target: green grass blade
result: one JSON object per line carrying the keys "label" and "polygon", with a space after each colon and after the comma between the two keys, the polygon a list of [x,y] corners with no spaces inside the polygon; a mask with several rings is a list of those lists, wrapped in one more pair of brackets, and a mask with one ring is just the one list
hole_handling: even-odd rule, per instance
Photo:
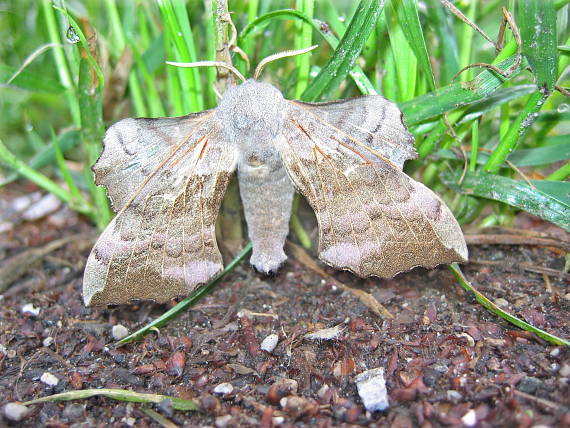
{"label": "green grass blade", "polygon": [[531,94],[526,103],[523,107],[494,151],[484,166],[484,171],[492,173],[498,170],[510,152],[512,152],[519,143],[525,136],[537,116],[538,112],[544,104],[546,97],[540,90]]}
{"label": "green grass blade", "polygon": [[522,50],[535,76],[537,85],[543,90],[546,96],[553,90],[557,77],[557,46],[556,23],[556,13],[555,6],[553,1],[538,0],[519,0],[516,17],[520,30],[522,41]]}
{"label": "green grass blade", "polygon": [[570,176],[570,162],[567,162],[566,164],[555,171],[553,172],[545,178],[545,180],[560,181],[567,180]]}
{"label": "green grass blade", "polygon": [[383,14],[386,18],[386,25],[390,41],[390,47],[394,63],[394,70],[397,88],[395,101],[399,102],[412,99],[416,92],[416,86],[418,78],[417,61],[412,49],[408,43],[398,16],[393,6],[393,0],[387,4]]}
{"label": "green grass blade", "polygon": [[[175,58],[166,58],[171,61],[174,60],[178,62],[193,62],[197,61],[193,38],[185,7],[185,3],[179,1],[163,0],[157,0],[159,7],[165,26],[168,37],[167,38],[174,46]],[[177,72],[184,95],[182,101],[187,112],[194,112],[203,110],[203,101],[200,80],[199,70],[195,68],[177,68]]]}
{"label": "green grass blade", "polygon": [[546,165],[553,164],[553,163],[570,159],[570,134],[565,135],[566,141],[559,144],[528,149],[521,149],[513,151],[508,157],[508,160],[518,167],[522,167]]}
{"label": "green grass blade", "polygon": [[73,82],[67,61],[66,61],[61,39],[55,17],[54,9],[50,0],[42,0],[42,8],[50,40],[54,44],[53,53],[55,62],[61,84],[67,89],[66,96],[72,117],[76,126],[80,126],[79,108],[75,94],[75,86]]}
{"label": "green grass blade", "polygon": [[489,112],[501,106],[519,98],[526,96],[536,91],[536,87],[533,83],[526,85],[519,85],[500,88],[485,98],[470,105],[465,111],[465,112],[457,124],[460,125],[479,118],[484,114]]}
{"label": "green grass blade", "polygon": [[184,411],[198,411],[200,406],[193,401],[176,397],[157,394],[141,393],[129,390],[106,388],[88,389],[71,391],[55,394],[21,403],[26,406],[48,402],[67,401],[90,398],[100,396],[120,401],[129,402],[154,404],[158,404],[162,402],[168,401],[173,409]]}
{"label": "green grass blade", "polygon": [[435,90],[435,81],[424,37],[418,13],[416,0],[392,0],[391,5],[396,11],[399,24],[407,41],[424,73],[430,90]]}
{"label": "green grass blade", "polygon": [[[505,79],[489,70],[484,70],[471,81],[451,84],[415,98],[411,100],[400,103],[399,106],[404,113],[405,120],[408,125],[412,125],[465,105],[484,99],[489,96],[502,85]],[[514,55],[496,66],[503,71],[509,70],[517,60]],[[515,71],[508,78],[512,78],[519,73]]]}
{"label": "green grass blade", "polygon": [[67,88],[59,82],[46,76],[31,72],[25,69],[18,73],[16,77],[12,79],[13,75],[19,71],[16,67],[11,67],[6,65],[0,64],[0,82],[10,86],[35,92],[53,94],[57,95],[65,92]]}
{"label": "green grass blade", "polygon": [[462,287],[471,295],[484,307],[496,315],[504,319],[510,323],[526,331],[529,331],[534,333],[541,338],[553,344],[558,345],[570,346],[570,342],[564,339],[558,337],[540,329],[506,312],[497,306],[484,295],[474,288],[465,277],[458,265],[455,263],[448,266]]}
{"label": "green grass blade", "polygon": [[218,284],[225,275],[230,272],[248,255],[253,246],[249,242],[239,255],[235,258],[217,275],[207,284],[197,290],[155,320],[128,336],[117,342],[119,346],[135,341],[139,339],[156,328],[160,328],[171,320],[177,317],[211,291],[214,286]]}
{"label": "green grass blade", "polygon": [[[452,82],[453,76],[460,70],[459,53],[456,34],[453,27],[448,20],[448,13],[439,0],[426,0],[430,25],[436,34],[440,52],[439,56],[441,59],[439,62],[441,68],[439,74],[439,82],[440,86],[446,85]],[[511,54],[506,56],[505,58],[513,54],[514,50]]]}
{"label": "green grass blade", "polygon": [[46,176],[38,172],[19,159],[12,153],[7,148],[0,139],[0,164],[3,164],[13,169],[19,174],[60,199],[77,211],[88,216],[93,217],[94,213],[92,208],[88,205],[73,205],[73,195],[58,184]]}
{"label": "green grass blade", "polygon": [[329,95],[332,91],[337,89],[340,84],[352,68],[375,25],[382,8],[380,4],[377,0],[362,0],[359,5],[338,46],[327,63],[313,80],[301,98],[306,101],[316,101]]}
{"label": "green grass blade", "polygon": [[[297,80],[295,88],[294,98],[299,100],[303,93],[308,86],[311,56],[307,55],[300,55],[295,57],[296,68],[297,72]],[[295,32],[294,47],[297,50],[306,48],[312,46],[312,27],[305,22],[301,21],[297,21],[296,24],[297,31]],[[297,7],[299,11],[305,14],[309,19],[313,20],[314,6],[314,0],[297,0]]]}
{"label": "green grass blade", "polygon": [[63,178],[66,183],[70,193],[72,197],[72,201],[71,206],[77,203],[85,204],[86,202],[81,194],[72,177],[72,175],[66,163],[62,152],[58,144],[57,137],[52,127],[50,127],[50,131],[52,136],[51,140],[53,148],[55,153],[55,157],[59,170]]}
{"label": "green grass blade", "polygon": [[[443,182],[455,191],[465,194],[498,201],[520,209],[553,223],[570,232],[570,203],[561,196],[565,192],[570,194],[570,183],[550,181],[543,182],[539,181],[533,181],[534,188],[530,187],[526,182],[495,175],[485,174],[480,175],[467,173],[462,182],[458,184],[462,171],[442,174]],[[549,188],[545,187],[544,183],[562,183],[553,185]],[[553,186],[558,186],[565,190],[558,189],[556,193]]]}
{"label": "green grass blade", "polygon": [[[54,163],[56,159],[55,156],[55,150],[52,144],[45,147],[35,154],[28,164],[30,168],[37,170],[44,166]],[[62,153],[66,153],[69,150],[77,146],[80,141],[79,132],[75,130],[66,132],[58,137],[57,143]],[[0,184],[1,187],[13,181],[18,178],[18,173],[12,173],[5,178]]]}
{"label": "green grass blade", "polygon": [[[250,40],[253,36],[261,33],[266,26],[276,19],[290,19],[301,20],[311,25],[315,31],[322,36],[329,45],[334,49],[338,48],[339,41],[328,29],[328,24],[316,19],[311,19],[300,11],[289,9],[275,10],[263,15],[249,23],[241,32],[238,41],[238,45],[243,45]],[[355,66],[348,72],[363,95],[377,94],[375,89],[363,71],[359,66]]]}

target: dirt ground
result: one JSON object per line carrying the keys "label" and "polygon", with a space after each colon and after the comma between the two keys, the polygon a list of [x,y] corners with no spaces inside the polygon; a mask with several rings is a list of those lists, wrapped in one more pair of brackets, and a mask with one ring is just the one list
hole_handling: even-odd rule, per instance
{"label": "dirt ground", "polygon": [[[4,273],[0,312],[0,396],[3,403],[24,401],[66,391],[93,388],[120,388],[192,399],[200,405],[200,412],[174,411],[167,401],[154,406],[122,402],[100,397],[35,405],[19,424],[0,418],[0,424],[30,427],[161,426],[143,410],[150,407],[167,419],[162,426],[237,426],[379,426],[402,427],[477,426],[557,427],[570,426],[570,348],[551,345],[491,314],[461,289],[445,266],[432,271],[417,269],[390,280],[362,279],[323,266],[328,276],[320,276],[292,257],[277,276],[268,278],[256,274],[246,261],[226,277],[216,289],[183,316],[135,343],[116,348],[111,327],[122,324],[131,332],[163,313],[170,306],[147,303],[106,309],[84,308],[81,295],[83,268],[92,243],[85,235],[96,231],[84,218],[57,206],[23,222],[17,203],[23,189],[11,187],[0,192],[0,271]],[[521,245],[470,245],[471,263],[462,266],[466,275],[479,291],[521,318],[565,339],[570,338],[570,292],[568,275],[562,274],[565,251],[552,247]],[[365,370],[383,367],[390,405],[384,412],[367,413],[357,390],[354,377]],[[352,294],[334,285],[333,277],[351,287],[369,292],[395,316],[391,321],[377,317]],[[546,233],[568,242],[566,233],[523,215],[518,221],[519,231],[543,228]],[[332,339],[308,340],[305,333],[339,325]],[[76,234],[84,234],[47,252],[24,252]],[[272,353],[260,349],[261,341],[274,332],[280,339]],[[47,385],[45,372],[57,377],[58,384]],[[8,261],[14,278],[6,277]],[[18,254],[26,255],[14,264]],[[39,205],[40,194],[32,204]]]}

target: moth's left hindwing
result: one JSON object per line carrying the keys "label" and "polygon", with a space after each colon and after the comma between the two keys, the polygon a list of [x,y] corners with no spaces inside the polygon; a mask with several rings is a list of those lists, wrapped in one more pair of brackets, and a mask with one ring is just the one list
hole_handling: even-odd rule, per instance
{"label": "moth's left hindwing", "polygon": [[467,249],[461,229],[450,211],[437,195],[402,172],[403,160],[415,157],[412,138],[401,120],[401,114],[396,105],[381,97],[370,96],[334,103],[310,104],[291,102],[282,138],[277,141],[277,146],[291,179],[315,211],[319,226],[319,257],[333,267],[349,270],[360,276],[391,277],[416,266],[433,267],[439,264],[463,261],[467,259]]}
{"label": "moth's left hindwing", "polygon": [[106,134],[103,153],[93,168],[97,184],[104,184],[118,214],[101,235],[88,258],[84,276],[83,290],[84,300],[86,305],[121,304],[136,299],[164,302],[176,297],[187,295],[222,269],[222,259],[215,240],[215,223],[227,184],[235,168],[236,154],[234,146],[225,141],[212,112],[205,112],[177,118],[143,119],[127,119],[112,126]]}

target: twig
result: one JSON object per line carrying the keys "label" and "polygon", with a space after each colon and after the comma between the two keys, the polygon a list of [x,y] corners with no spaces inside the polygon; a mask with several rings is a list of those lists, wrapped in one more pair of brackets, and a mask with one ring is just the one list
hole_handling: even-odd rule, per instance
{"label": "twig", "polygon": [[465,237],[467,243],[471,245],[518,245],[539,246],[560,248],[566,251],[570,251],[570,242],[560,240],[552,238],[547,238],[509,234],[466,234]]}

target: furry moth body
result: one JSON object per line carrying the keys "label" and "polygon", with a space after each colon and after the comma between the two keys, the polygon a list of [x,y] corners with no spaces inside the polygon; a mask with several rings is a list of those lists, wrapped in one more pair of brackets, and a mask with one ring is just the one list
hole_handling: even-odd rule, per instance
{"label": "furry moth body", "polygon": [[250,239],[253,245],[251,263],[261,272],[274,272],[287,259],[283,249],[288,230],[293,195],[296,188],[304,195],[315,212],[319,227],[319,258],[335,268],[349,270],[360,276],[389,277],[417,266],[433,267],[439,264],[467,260],[467,248],[460,228],[450,211],[437,195],[402,172],[404,160],[416,158],[412,136],[407,130],[396,105],[380,96],[368,96],[328,103],[307,103],[285,100],[279,90],[269,84],[249,80],[226,91],[217,108],[177,118],[125,119],[112,126],[105,136],[103,152],[93,168],[97,184],[105,186],[117,215],[98,239],[87,261],[83,284],[84,300],[87,305],[118,304],[137,299],[163,302],[190,293],[222,269],[222,259],[215,240],[215,223],[228,181],[236,169]]}

